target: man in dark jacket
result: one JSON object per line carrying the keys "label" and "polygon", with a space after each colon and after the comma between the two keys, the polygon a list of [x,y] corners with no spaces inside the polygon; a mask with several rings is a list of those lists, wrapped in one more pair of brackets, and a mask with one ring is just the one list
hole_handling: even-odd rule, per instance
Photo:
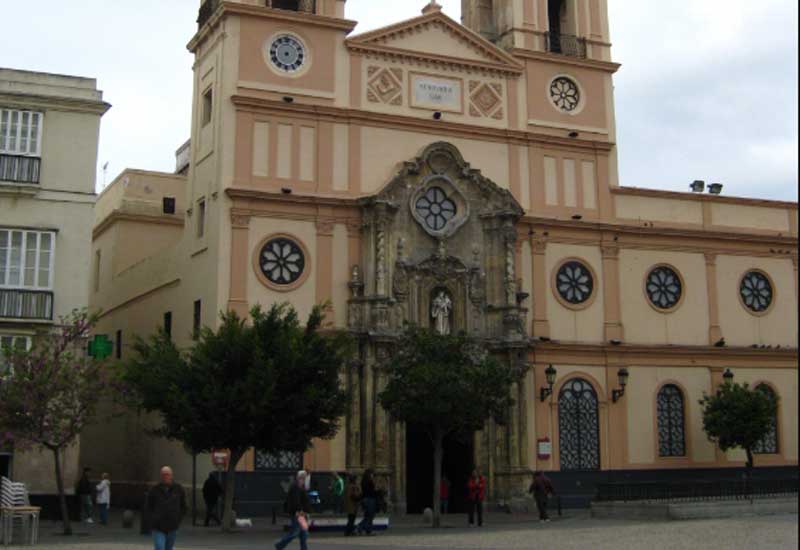
{"label": "man in dark jacket", "polygon": [[307,475],[305,471],[301,471],[297,473],[295,484],[293,482],[287,495],[286,509],[291,519],[291,525],[289,531],[274,547],[278,550],[283,550],[294,538],[299,538],[301,550],[307,550],[308,526],[308,515],[311,509],[310,503],[306,487],[306,479]]}
{"label": "man in dark jacket", "polygon": [[173,473],[171,468],[164,466],[160,473],[161,482],[150,490],[147,499],[147,505],[150,516],[150,522],[154,543],[154,550],[173,550],[175,543],[179,526],[187,510],[185,494],[181,486],[173,482]]}
{"label": "man in dark jacket", "polygon": [[208,527],[211,519],[213,519],[218,525],[222,524],[217,514],[217,503],[219,498],[222,493],[222,488],[212,472],[209,475],[203,486],[202,492],[206,509],[205,526]]}
{"label": "man in dark jacket", "polygon": [[546,522],[550,521],[547,512],[548,496],[555,494],[551,481],[540,471],[535,471],[533,482],[530,487],[529,492],[533,495],[537,505],[541,522]]}
{"label": "man in dark jacket", "polygon": [[91,468],[84,468],[83,473],[76,486],[76,493],[79,499],[81,507],[81,520],[87,523],[93,523],[93,503],[92,499],[93,491],[93,486],[88,476]]}

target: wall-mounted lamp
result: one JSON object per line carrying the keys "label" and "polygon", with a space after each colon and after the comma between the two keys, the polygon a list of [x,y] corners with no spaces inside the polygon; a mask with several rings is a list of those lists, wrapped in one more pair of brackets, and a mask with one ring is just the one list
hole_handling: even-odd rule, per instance
{"label": "wall-mounted lamp", "polygon": [[292,189],[291,188],[283,187],[285,188],[281,188],[282,193],[287,195],[292,193]]}
{"label": "wall-mounted lamp", "polygon": [[629,371],[624,367],[619,369],[618,374],[618,381],[620,388],[612,390],[612,402],[616,403],[625,393],[625,388],[627,384],[629,376]]}
{"label": "wall-mounted lamp", "polygon": [[542,387],[540,391],[540,401],[544,402],[552,393],[554,384],[555,384],[557,373],[556,369],[550,364],[545,371],[546,380],[548,385],[547,387]]}
{"label": "wall-mounted lamp", "polygon": [[284,102],[288,103],[292,103],[294,102],[294,98],[290,96],[285,96],[282,98]]}
{"label": "wall-mounted lamp", "polygon": [[734,378],[734,374],[728,367],[723,374],[723,378],[725,383],[731,383]]}

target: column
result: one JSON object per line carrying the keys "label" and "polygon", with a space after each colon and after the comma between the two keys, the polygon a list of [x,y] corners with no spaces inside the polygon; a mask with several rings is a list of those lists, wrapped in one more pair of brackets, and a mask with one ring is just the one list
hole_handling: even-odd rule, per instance
{"label": "column", "polygon": [[235,312],[242,318],[246,318],[249,313],[249,305],[247,295],[247,279],[250,262],[248,260],[250,214],[233,209],[230,214],[231,222],[230,278],[228,309]]}
{"label": "column", "polygon": [[550,329],[547,317],[547,305],[546,294],[549,283],[546,272],[546,247],[547,243],[545,239],[531,236],[532,263],[533,275],[533,336],[550,338]]}
{"label": "column", "polygon": [[619,280],[619,247],[615,244],[603,243],[601,247],[603,275],[605,338],[607,342],[611,340],[624,340],[623,326],[621,322],[621,310]]}
{"label": "column", "polygon": [[717,255],[714,253],[705,253],[706,273],[709,316],[709,345],[713,345],[722,338],[722,333],[720,325],[719,315],[718,296],[716,266],[716,259]]}

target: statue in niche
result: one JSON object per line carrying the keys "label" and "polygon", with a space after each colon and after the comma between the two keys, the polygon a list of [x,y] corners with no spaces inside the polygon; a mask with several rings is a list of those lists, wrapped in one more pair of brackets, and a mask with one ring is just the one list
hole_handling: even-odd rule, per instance
{"label": "statue in niche", "polygon": [[451,331],[450,326],[450,317],[453,306],[452,301],[444,290],[438,292],[437,296],[433,301],[431,309],[431,318],[434,319],[434,326],[437,333],[441,335],[449,335]]}

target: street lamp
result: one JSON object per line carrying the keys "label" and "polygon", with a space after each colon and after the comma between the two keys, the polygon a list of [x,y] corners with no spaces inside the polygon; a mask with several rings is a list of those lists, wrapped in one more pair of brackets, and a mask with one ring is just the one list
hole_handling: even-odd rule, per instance
{"label": "street lamp", "polygon": [[628,370],[624,367],[619,369],[618,374],[618,382],[621,389],[616,389],[612,390],[612,402],[616,403],[625,393],[625,388],[627,384],[629,376]]}
{"label": "street lamp", "polygon": [[734,375],[732,371],[728,368],[727,368],[723,374],[723,378],[725,383],[730,383],[734,380]]}
{"label": "street lamp", "polygon": [[553,387],[555,383],[556,379],[557,373],[556,369],[550,364],[545,371],[546,380],[549,387],[542,387],[540,391],[540,401],[544,402],[552,393]]}

